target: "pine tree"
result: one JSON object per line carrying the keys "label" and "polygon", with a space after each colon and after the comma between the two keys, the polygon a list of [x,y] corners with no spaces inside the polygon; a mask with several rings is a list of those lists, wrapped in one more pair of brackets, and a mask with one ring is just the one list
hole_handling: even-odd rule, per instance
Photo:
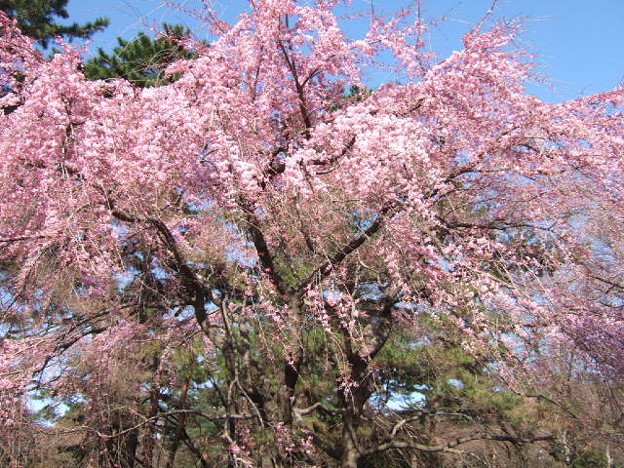
{"label": "pine tree", "polygon": [[66,6],[69,0],[0,0],[0,10],[5,12],[9,16],[16,19],[19,27],[24,34],[37,40],[42,47],[46,48],[54,37],[61,36],[68,39],[77,38],[87,38],[96,32],[100,31],[107,27],[109,23],[108,18],[98,18],[94,21],[81,25],[77,23],[66,25],[57,23],[57,17],[66,20],[69,16]]}
{"label": "pine tree", "polygon": [[184,38],[190,36],[190,31],[182,26],[163,24],[164,32],[162,36],[154,39],[141,31],[133,40],[128,41],[121,38],[117,38],[118,44],[110,55],[99,47],[97,56],[87,62],[85,66],[85,76],[90,79],[103,79],[121,77],[140,87],[157,86],[171,81],[171,77],[165,77],[165,67],[176,60],[194,56],[180,44]]}

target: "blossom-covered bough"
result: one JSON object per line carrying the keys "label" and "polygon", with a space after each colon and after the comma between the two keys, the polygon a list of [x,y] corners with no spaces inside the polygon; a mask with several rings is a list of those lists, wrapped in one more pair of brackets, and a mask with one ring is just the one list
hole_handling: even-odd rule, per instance
{"label": "blossom-covered bough", "polygon": [[[2,318],[0,340],[1,437],[15,446],[19,429],[28,423],[26,403],[38,396],[50,404],[63,402],[65,415],[45,431],[81,434],[82,457],[105,466],[173,466],[184,455],[207,467],[226,459],[230,466],[369,466],[387,453],[408,463],[421,453],[455,452],[475,441],[556,444],[557,433],[540,427],[514,433],[489,424],[475,425],[452,437],[427,432],[422,420],[439,418],[435,411],[404,410],[382,403],[383,385],[398,384],[383,352],[400,338],[413,348],[456,340],[474,364],[472,372],[489,375],[501,388],[519,395],[540,394],[531,384],[549,382],[561,349],[570,350],[606,382],[622,379],[622,221],[623,91],[617,90],[560,104],[544,103],[524,90],[532,68],[530,58],[513,44],[516,25],[501,23],[468,32],[462,50],[439,62],[425,53],[426,24],[418,18],[402,30],[398,20],[374,20],[365,38],[350,41],[339,27],[331,1],[256,0],[236,25],[211,24],[220,33],[208,47],[197,45],[197,57],[170,66],[181,78],[160,88],[137,89],[122,80],[86,81],[81,71],[81,54],[71,47],[45,60],[3,15],[0,47],[5,111],[0,128],[0,255],[2,270]],[[394,52],[405,81],[363,92],[364,70],[382,50]],[[0,460],[19,459],[11,450],[2,449]]]}

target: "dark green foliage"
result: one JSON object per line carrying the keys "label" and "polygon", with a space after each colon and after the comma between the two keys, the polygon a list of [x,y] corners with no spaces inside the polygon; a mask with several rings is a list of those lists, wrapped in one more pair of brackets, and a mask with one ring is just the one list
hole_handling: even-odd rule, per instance
{"label": "dark green foliage", "polygon": [[574,468],[605,468],[613,465],[608,463],[605,456],[601,451],[595,450],[588,450],[586,451],[580,451],[574,458],[571,465]]}
{"label": "dark green foliage", "polygon": [[94,22],[90,22],[83,25],[76,23],[69,25],[64,25],[57,23],[57,18],[67,19],[69,15],[66,8],[68,0],[0,0],[0,10],[4,11],[8,16],[17,19],[18,25],[24,34],[37,40],[42,47],[46,48],[54,37],[60,36],[67,39],[78,38],[87,38],[107,27],[109,23],[108,18],[97,18]]}
{"label": "dark green foliage", "polygon": [[182,41],[190,35],[190,31],[180,25],[170,25],[164,24],[164,36],[154,39],[141,32],[133,40],[127,41],[121,38],[117,39],[119,44],[110,54],[99,48],[97,56],[87,62],[85,66],[85,76],[90,79],[124,78],[136,86],[141,87],[158,86],[175,80],[175,76],[171,77],[165,76],[165,68],[176,60],[193,57],[193,53],[187,50],[181,45]]}

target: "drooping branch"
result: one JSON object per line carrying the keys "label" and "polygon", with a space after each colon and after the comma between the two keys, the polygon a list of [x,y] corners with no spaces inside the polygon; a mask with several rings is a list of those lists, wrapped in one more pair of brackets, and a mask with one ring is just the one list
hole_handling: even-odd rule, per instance
{"label": "drooping branch", "polygon": [[54,352],[47,356],[43,363],[38,368],[34,370],[33,374],[37,374],[42,375],[52,360],[56,357],[60,356],[68,350],[75,344],[84,338],[89,335],[93,336],[102,333],[108,329],[108,327],[100,327],[90,326],[92,327],[82,331],[79,335],[60,343],[54,348]]}

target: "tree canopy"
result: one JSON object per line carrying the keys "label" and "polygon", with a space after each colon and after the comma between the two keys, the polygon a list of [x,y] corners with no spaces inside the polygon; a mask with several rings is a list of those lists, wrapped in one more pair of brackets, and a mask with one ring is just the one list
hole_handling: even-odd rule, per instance
{"label": "tree canopy", "polygon": [[189,44],[190,30],[180,25],[173,25],[163,24],[163,31],[160,36],[154,39],[141,31],[132,41],[117,38],[118,44],[110,54],[100,48],[97,55],[85,63],[85,76],[90,79],[105,79],[121,77],[133,84],[142,87],[162,85],[172,78],[164,76],[166,67],[174,61],[192,57],[193,53],[184,47],[185,43]]}
{"label": "tree canopy", "polygon": [[69,17],[67,9],[68,0],[0,0],[0,10],[4,12],[9,16],[16,19],[19,27],[24,34],[35,39],[45,48],[49,45],[50,41],[58,36],[69,38],[88,38],[94,33],[102,30],[109,24],[109,20],[105,18],[99,18],[94,21],[82,25],[75,23],[68,25],[59,23],[57,18],[65,19]]}
{"label": "tree canopy", "polygon": [[[258,0],[231,26],[203,12],[217,36],[210,47],[189,46],[194,53],[167,66],[163,86],[139,87],[124,79],[87,80],[80,52],[70,47],[47,59],[2,15],[0,50],[5,90],[0,106],[15,109],[0,117],[0,256],[1,274],[0,375],[0,463],[32,465],[45,459],[71,466],[311,466],[364,467],[561,465],[622,462],[623,292],[622,274],[624,90],[619,89],[559,104],[544,102],[525,90],[534,70],[530,55],[516,45],[517,23],[483,21],[464,37],[464,48],[441,60],[431,55],[425,20],[406,9],[392,18],[373,18],[368,33],[356,41],[342,32],[330,1]],[[382,56],[384,65],[400,69],[403,80],[366,91],[365,73]],[[36,419],[28,404],[38,398],[46,408]]]}

